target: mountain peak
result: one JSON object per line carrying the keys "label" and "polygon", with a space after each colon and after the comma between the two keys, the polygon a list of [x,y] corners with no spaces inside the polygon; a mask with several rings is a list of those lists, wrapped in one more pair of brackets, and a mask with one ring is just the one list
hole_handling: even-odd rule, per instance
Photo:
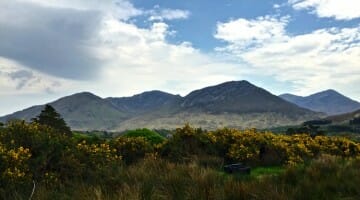
{"label": "mountain peak", "polygon": [[231,81],[225,82],[214,86],[219,87],[258,87],[245,80],[241,80],[239,81]]}
{"label": "mountain peak", "polygon": [[58,104],[58,102],[61,102],[61,104],[64,104],[64,102],[72,106],[80,105],[84,103],[86,103],[90,101],[100,101],[104,100],[100,97],[95,95],[95,94],[88,92],[79,92],[81,93],[77,93],[67,96],[63,97],[51,103],[52,104]]}
{"label": "mountain peak", "polygon": [[98,96],[92,93],[87,91],[82,91],[84,92],[75,93],[69,96],[85,96],[94,97],[98,97]]}
{"label": "mountain peak", "polygon": [[131,96],[134,97],[143,97],[158,96],[162,96],[167,97],[174,96],[174,95],[169,93],[158,90],[150,90],[152,91],[148,91],[138,94]]}
{"label": "mountain peak", "polygon": [[303,96],[296,95],[289,93],[284,93],[278,96],[292,96],[297,97],[301,97]]}
{"label": "mountain peak", "polygon": [[310,111],[300,108],[287,102],[265,90],[254,85],[247,81],[230,81],[217,85],[208,87],[192,92],[185,97],[181,106],[185,108],[198,110],[203,112],[222,113],[226,112],[233,113],[247,113],[256,112],[260,113],[265,112],[301,112],[305,113]]}
{"label": "mountain peak", "polygon": [[337,90],[331,89],[326,89],[328,90],[324,90],[323,92],[328,93],[340,93],[336,91]]}
{"label": "mountain peak", "polygon": [[309,96],[316,95],[338,95],[345,96],[333,89],[328,89],[311,95]]}
{"label": "mountain peak", "polygon": [[355,110],[360,108],[360,103],[351,99],[336,91],[337,90],[330,89],[316,93],[310,95],[305,97],[297,96],[289,94],[290,95],[280,95],[280,97],[284,99],[301,107],[309,109],[314,111],[326,113],[329,115],[334,115],[351,112]]}
{"label": "mountain peak", "polygon": [[181,97],[177,95],[175,95],[161,91],[157,90],[151,90],[153,91],[148,91],[128,97],[122,97],[118,98],[112,97],[106,99],[111,102],[111,104],[118,108],[119,109],[126,111],[130,113],[139,113],[148,112],[152,110],[154,110],[166,104],[168,104],[172,102]]}

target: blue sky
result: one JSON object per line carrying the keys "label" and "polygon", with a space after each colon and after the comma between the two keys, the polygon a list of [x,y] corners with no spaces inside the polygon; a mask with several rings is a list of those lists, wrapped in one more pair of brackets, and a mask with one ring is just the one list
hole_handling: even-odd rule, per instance
{"label": "blue sky", "polygon": [[90,91],[102,97],[115,96],[128,96],[145,91],[155,89],[183,95],[195,89],[232,80],[247,80],[276,94],[292,93],[304,96],[331,88],[360,101],[360,87],[353,87],[360,84],[360,2],[352,0],[285,0],[281,1],[245,0],[215,0],[211,1],[199,0],[188,1],[122,0],[105,1],[101,0],[16,0],[10,1],[0,0],[0,116],[36,104],[46,103],[62,96],[82,91]]}
{"label": "blue sky", "polygon": [[[331,18],[321,18],[304,10],[294,10],[290,4],[283,3],[286,1],[272,0],[273,1],[252,0],[218,0],[208,1],[204,0],[184,1],[160,1],[150,0],[146,1],[136,0],[132,3],[137,7],[149,10],[157,7],[161,8],[180,9],[189,11],[190,15],[188,20],[176,20],[169,23],[173,29],[178,33],[175,36],[168,38],[170,42],[175,42],[190,41],[195,47],[205,51],[211,51],[216,47],[224,43],[212,37],[216,31],[216,23],[241,18],[252,19],[261,16],[269,15],[278,16],[290,16],[291,20],[287,27],[289,34],[295,35],[307,33],[317,29],[336,27],[355,27],[359,25],[360,19],[356,18],[351,20],[335,20]],[[151,24],[146,17],[140,17],[134,22],[140,27],[149,27]],[[282,6],[276,9],[274,5]]]}

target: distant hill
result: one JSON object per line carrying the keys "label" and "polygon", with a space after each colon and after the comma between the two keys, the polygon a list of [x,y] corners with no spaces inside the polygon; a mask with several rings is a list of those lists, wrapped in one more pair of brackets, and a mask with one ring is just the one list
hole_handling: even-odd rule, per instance
{"label": "distant hill", "polygon": [[[152,91],[146,92],[130,97],[111,97],[103,99],[93,94],[86,92],[76,94],[62,98],[50,103],[64,118],[71,127],[76,130],[97,130],[120,131],[138,128],[155,128],[159,129],[163,128],[170,129],[177,128],[187,122],[195,126],[201,127],[205,129],[215,129],[221,127],[226,127],[243,128],[252,127],[261,128],[288,125],[300,124],[304,121],[320,117],[318,113],[299,107],[280,98],[261,88],[257,87],[246,81],[232,81],[214,86],[208,87],[194,91],[184,97],[178,95],[174,95],[160,91]],[[39,114],[44,106],[35,106],[1,118],[0,121],[4,121],[16,118],[29,120]]]}
{"label": "distant hill", "polygon": [[231,82],[227,82],[219,85],[208,87],[194,91],[185,97],[181,105],[186,110],[193,110],[217,114],[222,113],[259,113],[270,112],[281,113],[289,115],[293,113],[297,115],[302,114],[310,113],[309,110],[301,108],[278,97],[265,90],[254,85],[246,81],[233,81]]}
{"label": "distant hill", "polygon": [[261,128],[289,125],[300,124],[304,121],[311,119],[318,118],[320,114],[297,106],[278,97],[261,88],[257,87],[246,81],[232,81],[221,84],[200,89],[192,92],[181,99],[177,104],[173,104],[171,112],[164,112],[165,108],[160,112],[151,112],[132,118],[121,123],[117,129],[133,129],[139,127],[155,128],[172,129],[180,126],[188,122],[195,126],[202,127],[208,129],[214,129],[223,127],[244,128],[252,127]]}
{"label": "distant hill", "polygon": [[[128,114],[120,110],[115,107],[109,102],[91,93],[87,92],[83,92],[61,98],[53,102],[49,103],[51,105],[59,112],[71,128],[78,130],[106,130],[110,129],[123,120],[128,118]],[[16,112],[13,114],[0,118],[1,121],[5,121],[11,119],[23,119],[29,121],[33,118],[39,114],[44,107],[44,105],[40,105],[38,106],[34,106],[24,110]]]}
{"label": "distant hill", "polygon": [[105,99],[109,101],[115,106],[115,107],[128,113],[134,115],[142,114],[143,113],[150,112],[165,106],[165,105],[169,105],[181,100],[182,98],[181,96],[177,95],[170,94],[165,92],[154,90],[156,91],[150,91],[135,95],[131,97],[110,97]]}
{"label": "distant hill", "polygon": [[301,107],[309,109],[318,112],[322,112],[328,115],[335,115],[339,114],[348,113],[360,109],[360,103],[345,96],[334,90],[328,90],[313,94],[309,96],[303,97],[290,94],[284,94],[279,96],[284,99]]}
{"label": "distant hill", "polygon": [[333,122],[338,123],[347,123],[351,120],[355,118],[360,117],[360,109],[358,110],[357,110],[353,112],[343,114],[339,115],[330,116],[325,119],[330,120]]}

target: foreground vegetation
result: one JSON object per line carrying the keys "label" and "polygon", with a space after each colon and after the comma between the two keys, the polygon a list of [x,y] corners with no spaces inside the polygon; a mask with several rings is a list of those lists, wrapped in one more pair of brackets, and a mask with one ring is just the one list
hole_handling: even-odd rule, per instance
{"label": "foreground vegetation", "polygon": [[[209,132],[193,128],[188,125],[178,129],[167,139],[154,132],[145,129],[129,132],[117,138],[107,139],[71,134],[38,122],[11,121],[0,128],[0,199],[7,199],[73,199],[342,199],[359,199],[360,171],[360,144],[342,137],[314,136],[306,134],[281,135],[268,132],[261,132],[254,129],[246,130],[221,129]],[[222,169],[224,164],[241,162],[253,167],[252,173],[248,175],[225,174]]]}

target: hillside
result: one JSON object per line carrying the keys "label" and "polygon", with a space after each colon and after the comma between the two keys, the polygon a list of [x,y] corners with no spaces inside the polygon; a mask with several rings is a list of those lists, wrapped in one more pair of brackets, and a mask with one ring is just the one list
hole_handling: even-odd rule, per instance
{"label": "hillside", "polygon": [[336,115],[340,114],[347,113],[360,109],[360,103],[345,96],[334,90],[328,90],[317,93],[305,97],[288,94],[284,94],[279,96],[284,99],[301,107],[309,109],[318,112],[322,112],[328,115]]}
{"label": "hillside", "polygon": [[233,81],[197,90],[192,92],[183,98],[180,103],[175,105],[171,112],[153,112],[138,116],[122,122],[116,129],[119,130],[133,129],[139,127],[170,129],[176,128],[186,123],[190,123],[195,126],[213,130],[214,129],[223,127],[242,128],[252,127],[261,128],[300,124],[304,121],[316,118],[320,116],[319,114],[297,106],[286,101],[276,96],[261,88],[257,87],[246,81]]}
{"label": "hillside", "polygon": [[[53,102],[49,103],[51,105],[59,112],[68,124],[72,129],[81,130],[91,130],[95,129],[100,130],[106,130],[110,129],[121,121],[127,118],[127,113],[123,112],[116,108],[109,102],[93,94],[87,92],[83,92],[61,98]],[[24,110],[16,112],[13,114],[0,118],[1,121],[5,121],[11,119],[23,119],[27,121],[34,117],[38,115],[42,109],[43,109],[44,105],[40,105],[38,106],[34,106]]]}
{"label": "hillside", "polygon": [[358,110],[357,110],[353,112],[343,114],[339,115],[330,116],[325,119],[330,120],[333,122],[338,123],[349,123],[349,121],[355,118],[360,117],[360,109]]}
{"label": "hillside", "polygon": [[[128,129],[141,128],[161,128],[172,129],[181,126],[185,123],[190,123],[196,126],[208,129],[215,129],[221,127],[245,128],[250,127],[262,128],[278,126],[299,124],[304,121],[317,118],[319,114],[297,106],[282,99],[261,88],[257,87],[246,81],[232,81],[214,86],[208,87],[194,91],[183,97],[159,91],[151,91],[132,96],[133,97],[107,98],[103,99],[93,94],[86,92],[76,94],[62,98],[50,103],[64,118],[73,130],[97,130],[120,131]],[[39,114],[44,106],[35,106],[1,118],[0,121],[4,121],[16,118],[29,120]]]}
{"label": "hillside", "polygon": [[181,105],[183,109],[192,111],[194,110],[204,112],[208,112],[216,114],[223,113],[258,113],[271,112],[287,114],[303,114],[310,113],[310,111],[299,107],[284,100],[263,89],[256,86],[246,81],[231,81],[219,85],[208,87],[194,91],[185,97]]}
{"label": "hillside", "polygon": [[166,106],[166,105],[170,105],[177,101],[181,100],[182,98],[181,96],[154,90],[156,91],[150,91],[139,94],[129,97],[118,97],[120,98],[112,97],[106,98],[106,100],[110,101],[115,107],[128,113],[133,115],[137,115],[142,114],[148,112],[154,111]]}

